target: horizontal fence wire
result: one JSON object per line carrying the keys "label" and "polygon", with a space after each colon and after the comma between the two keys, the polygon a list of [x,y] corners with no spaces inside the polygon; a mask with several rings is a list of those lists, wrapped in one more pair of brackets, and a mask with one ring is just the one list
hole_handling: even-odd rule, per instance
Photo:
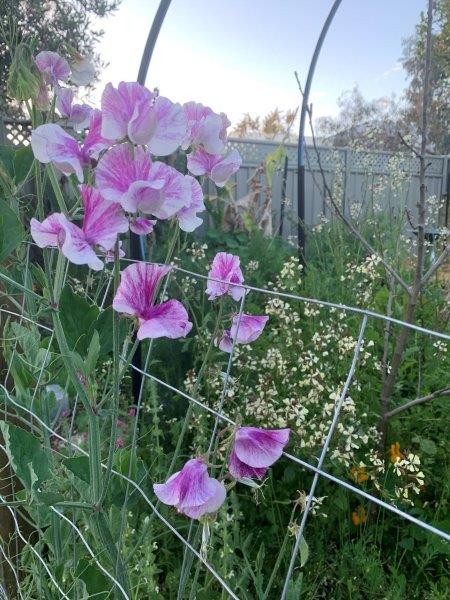
{"label": "horizontal fence wire", "polygon": [[[450,340],[450,335],[415,325],[365,309],[335,303],[270,289],[259,288],[254,286],[233,283],[233,287],[245,289],[239,308],[237,329],[243,312],[246,294],[250,292],[294,300],[300,302],[361,315],[362,319],[358,338],[351,363],[343,389],[335,406],[334,413],[316,466],[286,452],[282,454],[289,460],[314,474],[293,547],[290,563],[284,582],[284,587],[280,600],[285,600],[295,567],[300,543],[312,505],[316,487],[321,477],[355,494],[433,534],[449,542],[450,535],[428,523],[411,515],[391,504],[323,470],[323,464],[339,419],[342,407],[356,369],[360,352],[363,345],[364,334],[369,318],[390,322],[433,337]],[[217,411],[198,399],[148,372],[149,352],[146,359],[144,369],[140,369],[134,365],[128,365],[140,374],[180,396],[215,417],[214,424],[208,448],[213,448],[219,422],[223,421],[234,427],[235,422],[222,412],[230,379],[235,342],[233,342]],[[144,500],[158,519],[178,538],[185,548],[185,552],[191,552],[214,577],[231,598],[240,600],[215,569],[195,547],[190,541],[185,539],[159,511],[139,484],[123,474],[113,469],[112,474],[127,482]],[[23,406],[12,398],[5,386],[0,385],[5,395],[5,401],[15,408],[28,414],[38,424],[61,441],[85,456],[89,456],[88,452],[70,440],[60,435],[43,421],[31,410]],[[127,595],[120,584],[98,561],[89,545],[76,524],[56,508],[52,507],[53,512],[69,523],[81,540],[96,563],[127,599]],[[26,321],[53,335],[53,329],[19,313],[0,307],[0,312]],[[172,264],[172,270],[189,275],[199,280],[208,280],[226,284],[230,282],[191,271]],[[31,291],[0,273],[0,277],[26,292]],[[57,584],[47,566],[43,565],[63,598],[68,598]],[[43,560],[29,543],[24,539],[39,560]],[[104,295],[101,305],[103,309],[108,293],[107,289]],[[39,378],[39,384],[46,362],[44,360]],[[17,521],[14,517],[19,537],[22,537]],[[140,410],[136,410],[135,430]],[[139,398],[142,399],[143,385],[142,381]],[[140,262],[124,258],[125,262]],[[121,356],[122,362],[127,362],[125,357]],[[4,499],[0,496],[0,504],[4,503]],[[102,468],[107,468],[107,464],[102,464]],[[108,290],[111,282],[109,278]]]}

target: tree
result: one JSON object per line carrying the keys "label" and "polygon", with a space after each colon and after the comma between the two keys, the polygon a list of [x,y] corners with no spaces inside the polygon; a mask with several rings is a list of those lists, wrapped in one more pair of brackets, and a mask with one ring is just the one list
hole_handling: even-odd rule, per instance
{"label": "tree", "polygon": [[248,113],[245,114],[232,131],[232,135],[241,138],[253,138],[273,140],[291,139],[291,130],[297,116],[298,108],[293,110],[288,110],[284,113],[276,108],[261,119],[259,116],[253,117]]}
{"label": "tree", "polygon": [[7,97],[6,88],[7,76],[12,56],[17,45],[24,41],[33,42],[36,52],[47,50],[57,51],[67,47],[73,48],[81,54],[92,56],[96,67],[100,68],[102,64],[99,55],[95,53],[95,48],[104,32],[95,25],[94,21],[99,18],[103,18],[118,8],[120,0],[72,0],[68,2],[56,0],[0,0],[0,114],[20,115],[20,109]]}
{"label": "tree", "polygon": [[368,149],[397,150],[400,143],[398,133],[399,121],[401,117],[401,109],[399,103],[393,98],[381,98],[373,100],[366,100],[357,85],[353,89],[345,91],[339,96],[337,103],[340,109],[337,117],[321,117],[316,120],[316,132],[318,139],[324,142],[329,142],[336,147],[354,146],[355,144],[362,145]]}
{"label": "tree", "polygon": [[[445,154],[450,152],[450,0],[436,0],[435,4],[430,77],[429,128],[428,140],[430,149],[436,152]],[[418,139],[421,132],[421,111],[423,80],[426,41],[427,21],[426,14],[422,13],[414,35],[404,41],[402,63],[410,78],[410,82],[405,94],[406,99],[405,122],[409,125],[411,134]]]}

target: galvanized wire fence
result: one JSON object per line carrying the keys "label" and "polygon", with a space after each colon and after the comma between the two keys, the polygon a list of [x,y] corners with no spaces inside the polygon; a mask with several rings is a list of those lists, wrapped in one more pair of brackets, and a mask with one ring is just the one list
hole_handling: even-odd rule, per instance
{"label": "galvanized wire fence", "polygon": [[[414,516],[392,504],[328,472],[324,465],[332,439],[341,416],[341,412],[359,362],[368,322],[374,320],[407,328],[421,334],[450,342],[450,335],[412,324],[368,310],[288,293],[273,289],[266,289],[244,284],[232,284],[245,289],[239,308],[237,323],[238,331],[248,293],[276,297],[302,303],[314,304],[323,309],[337,310],[360,316],[359,331],[345,382],[334,407],[334,412],[320,452],[315,461],[308,462],[288,452],[284,452],[284,458],[313,475],[303,512],[297,526],[288,569],[285,574],[280,600],[286,600],[296,569],[299,551],[312,507],[316,488],[322,478],[352,493],[438,537],[449,542],[450,535],[431,524]],[[0,385],[3,403],[4,420],[14,413],[16,419],[31,430],[51,437],[61,442],[54,452],[65,457],[64,450],[68,451],[70,456],[88,456],[88,452],[72,440],[73,416],[70,428],[70,435],[65,437],[33,411],[33,403],[42,385],[54,334],[53,329],[26,314],[26,302],[15,302],[18,311],[0,306],[2,316],[16,319],[20,323],[29,324],[43,331],[50,339],[37,376],[37,381],[30,408],[18,402],[8,388],[12,362],[17,349],[17,340],[13,349],[4,383]],[[224,412],[232,372],[236,341],[233,342],[217,406],[213,408],[205,403],[198,394],[190,394],[153,374],[149,368],[153,342],[149,346],[143,369],[129,365],[143,376],[133,424],[132,448],[138,445],[138,425],[141,412],[145,380],[149,380],[187,401],[188,411],[197,406],[214,418],[208,445],[209,451],[213,449],[217,439],[219,424],[235,425],[234,421]],[[187,537],[183,536],[169,520],[159,511],[159,504],[145,493],[149,483],[132,479],[131,466],[128,476],[114,469],[111,474],[127,484],[126,500],[131,492],[139,495],[149,508],[157,520],[179,540],[184,549],[183,570],[188,556],[192,554],[212,575],[224,591],[233,599],[239,598],[216,567],[211,564],[192,538],[192,525]],[[41,570],[52,584],[57,597],[69,599],[72,587],[66,582],[58,581],[50,563],[36,550],[35,541],[24,533],[16,511],[14,490],[8,494],[5,489],[0,489],[0,502],[10,514],[15,531],[15,537],[34,557]],[[56,503],[50,507],[54,515],[69,525],[72,535],[80,541],[95,564],[125,599],[130,597],[115,576],[104,566],[102,554],[92,548],[84,532],[70,516],[70,510]],[[18,565],[19,543],[11,553],[11,544],[0,538],[0,553],[12,572],[17,585],[19,598],[24,597],[21,590],[21,578]],[[185,269],[173,264],[169,277],[178,273],[194,278],[198,283],[208,279],[207,275]],[[3,279],[10,286],[16,286],[22,292],[35,293],[22,284],[18,284],[3,274]],[[111,277],[105,287],[100,306],[104,308],[111,283]],[[161,293],[163,297],[170,279],[166,279],[165,285]],[[127,367],[127,359],[122,355],[123,364]],[[208,278],[218,282],[225,283],[219,279]],[[76,398],[73,415],[76,411]]]}

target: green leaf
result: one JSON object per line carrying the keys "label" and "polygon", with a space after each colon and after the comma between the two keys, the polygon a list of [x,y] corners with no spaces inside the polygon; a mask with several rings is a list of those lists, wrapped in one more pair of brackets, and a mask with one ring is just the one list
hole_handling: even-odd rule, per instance
{"label": "green leaf", "polygon": [[13,181],[15,173],[14,166],[14,156],[15,152],[13,147],[4,145],[0,145],[0,171],[9,178],[9,180]]}
{"label": "green leaf", "polygon": [[297,600],[301,597],[301,593],[303,578],[303,573],[301,572],[296,579],[292,579],[289,585],[286,597],[286,600]]}
{"label": "green leaf", "polygon": [[309,557],[309,548],[307,543],[303,536],[302,535],[300,542],[299,553],[300,551],[300,562],[302,567],[305,565]]}
{"label": "green leaf", "polygon": [[86,483],[90,484],[90,477],[89,458],[84,456],[80,456],[78,457],[68,458],[63,461],[63,463],[68,470],[70,470],[73,474]]}
{"label": "green leaf", "polygon": [[14,249],[18,247],[24,238],[25,234],[21,222],[4,200],[0,200],[0,262],[3,262],[11,253]]}
{"label": "green leaf", "polygon": [[429,439],[424,438],[420,438],[420,448],[422,452],[431,456],[435,455],[437,450],[436,444],[433,441]]}
{"label": "green leaf", "polygon": [[[99,336],[100,350],[100,357],[104,356],[113,351],[113,344],[112,330],[113,322],[113,311],[112,307],[109,307],[100,313],[96,321],[92,324],[88,335],[88,339],[93,336],[94,331],[97,331]],[[128,322],[124,319],[119,319],[119,347],[122,347],[125,338],[128,330]]]}
{"label": "green leaf", "polygon": [[16,149],[14,155],[13,161],[14,169],[14,181],[16,185],[18,185],[24,182],[30,170],[33,163],[34,157],[31,146]]}
{"label": "green leaf", "polygon": [[79,295],[73,292],[70,286],[66,285],[62,292],[59,305],[61,322],[70,349],[75,350],[83,355],[87,354],[92,334],[89,335],[93,324],[97,319],[100,310],[95,306],[90,305],[86,299]]}
{"label": "green leaf", "polygon": [[398,545],[403,548],[410,551],[413,550],[414,544],[414,539],[412,538],[404,538],[398,542]]}
{"label": "green leaf", "polygon": [[75,576],[83,581],[90,598],[94,596],[97,600],[104,600],[111,594],[111,583],[101,571],[94,565],[89,563],[86,559],[81,559],[78,563],[75,574]]}
{"label": "green leaf", "polygon": [[50,473],[48,457],[46,452],[41,445],[40,440],[30,433],[12,424],[1,421],[0,428],[4,438],[6,451],[16,474],[19,478],[27,490],[32,491],[32,488],[38,486],[49,477]]}
{"label": "green leaf", "polygon": [[285,155],[285,148],[281,145],[273,151],[267,155],[266,160],[266,175],[269,185],[272,185],[273,176],[276,169],[280,167]]}

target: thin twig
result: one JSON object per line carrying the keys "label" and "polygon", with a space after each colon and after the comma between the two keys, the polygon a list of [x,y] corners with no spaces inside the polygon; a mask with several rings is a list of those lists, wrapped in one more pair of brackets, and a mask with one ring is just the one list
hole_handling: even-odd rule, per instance
{"label": "thin twig", "polygon": [[412,407],[429,401],[436,398],[446,396],[450,396],[450,387],[442,389],[423,397],[412,400],[390,411],[384,416],[388,419]]}

